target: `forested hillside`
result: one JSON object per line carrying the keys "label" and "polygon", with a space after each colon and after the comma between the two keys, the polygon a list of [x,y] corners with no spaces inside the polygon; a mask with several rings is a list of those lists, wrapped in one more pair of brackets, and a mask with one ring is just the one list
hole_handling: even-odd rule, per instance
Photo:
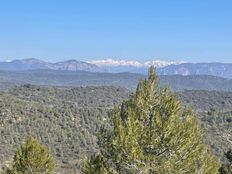
{"label": "forested hillside", "polygon": [[[27,71],[0,71],[0,89],[6,89],[7,87],[11,88],[13,84],[23,84],[28,83],[36,85],[51,86],[57,86],[61,87],[63,86],[67,87],[90,86],[118,86],[133,90],[136,88],[138,81],[145,78],[145,75],[133,73],[101,73],[81,71],[71,72],[73,71],[66,71],[56,70],[58,71],[50,70],[29,70]],[[189,89],[190,90],[209,90],[228,91],[232,91],[232,80],[224,78],[214,76],[204,75],[191,75],[187,76],[177,75],[161,75],[159,77],[161,85],[168,85],[172,87],[172,89],[180,91],[181,90]]]}
{"label": "forested hillside", "polygon": [[79,168],[81,158],[88,154],[97,150],[96,139],[96,134],[99,129],[102,122],[107,122],[107,112],[114,104],[121,103],[124,99],[128,98],[128,91],[122,88],[110,87],[93,87],[65,89],[40,87],[29,85],[24,85],[11,90],[7,93],[0,93],[0,130],[1,134],[0,143],[0,157],[1,163],[12,159],[14,152],[20,143],[22,143],[29,134],[36,136],[39,140],[41,142],[48,145],[49,149],[53,152],[59,162],[61,169],[65,168],[65,171],[70,173]]}
{"label": "forested hillside", "polygon": [[[27,84],[16,87],[0,93],[0,130],[1,134],[0,141],[0,160],[3,166],[11,160],[16,149],[25,139],[30,134],[34,135],[41,143],[46,144],[53,153],[59,164],[58,170],[67,173],[73,173],[79,169],[81,160],[87,155],[92,153],[98,151],[96,136],[100,127],[103,123],[107,125],[108,119],[107,112],[116,105],[129,98],[132,93],[124,88],[114,87],[110,86],[92,87],[61,88],[36,86]],[[206,142],[211,146],[215,153],[225,162],[223,155],[232,145],[232,92],[200,91],[194,91],[190,90],[177,93],[178,96],[184,104],[192,106],[197,113],[196,116],[201,120],[202,124],[206,131]]]}
{"label": "forested hillside", "polygon": [[223,155],[227,150],[232,148],[232,93],[230,92],[207,91],[203,90],[186,90],[178,93],[178,97],[188,106],[192,107],[196,113],[197,118],[198,117],[207,133],[206,136],[206,141],[212,148],[215,153],[226,163],[226,157]]}

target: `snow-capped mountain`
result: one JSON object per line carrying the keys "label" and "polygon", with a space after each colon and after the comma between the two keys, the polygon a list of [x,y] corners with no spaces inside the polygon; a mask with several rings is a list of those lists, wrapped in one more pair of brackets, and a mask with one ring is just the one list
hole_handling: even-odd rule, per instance
{"label": "snow-capped mountain", "polygon": [[184,63],[186,63],[186,61],[165,61],[159,60],[155,60],[153,61],[148,61],[144,63],[144,66],[148,67],[153,66],[158,68],[162,68],[170,65],[178,65]]}
{"label": "snow-capped mountain", "polygon": [[47,62],[33,58],[29,58],[31,59],[16,60],[0,62],[0,70],[14,71],[35,70],[39,70],[43,69],[48,70],[54,70],[77,71],[100,72],[116,73],[127,72],[141,74],[147,74],[148,69],[151,65],[156,66],[158,75],[184,75],[182,76],[191,75],[209,75],[222,77],[227,78],[232,78],[232,64],[228,63],[186,63],[183,61],[178,62],[174,61],[168,61],[156,60],[144,62],[135,61],[119,60],[114,60],[110,59],[102,60],[90,61],[86,62],[75,60],[74,59],[60,62],[52,63]]}
{"label": "snow-capped mountain", "polygon": [[76,60],[73,59],[60,62],[52,63],[46,62],[39,59],[33,58],[27,58],[29,59],[16,60],[1,62],[0,63],[0,70],[8,70],[15,71],[30,70],[43,69],[58,70],[77,71],[84,70],[82,71],[97,72],[112,72],[110,73],[124,72],[141,73],[143,74],[147,73],[147,69],[152,65],[158,68],[162,68],[171,65],[177,65],[184,62],[167,61],[159,60],[148,61],[146,62],[142,62],[131,60],[117,60],[109,59],[101,60],[89,61],[85,62]]}
{"label": "snow-capped mountain", "polygon": [[103,60],[99,60],[89,61],[87,62],[90,63],[95,64],[102,67],[117,66],[127,66],[142,67],[143,65],[143,64],[137,61],[133,61],[132,59],[132,61],[122,60],[104,59]]}
{"label": "snow-capped mountain", "polygon": [[177,65],[182,63],[186,63],[183,61],[170,61],[158,60],[154,60],[150,61],[142,62],[131,60],[118,60],[108,59],[104,59],[102,60],[88,61],[88,63],[94,64],[107,70],[107,72],[114,72],[112,73],[125,72],[140,73],[144,74],[147,73],[147,69],[151,66],[155,66],[158,70],[158,68],[162,68],[171,65]]}
{"label": "snow-capped mountain", "polygon": [[184,61],[173,61],[155,60],[143,62],[136,61],[130,60],[118,60],[108,59],[104,59],[102,60],[88,61],[88,63],[90,63],[95,64],[102,67],[107,67],[116,66],[116,67],[120,66],[124,66],[141,67],[149,67],[153,65],[154,66],[158,68],[161,68],[170,65],[177,65],[183,63],[187,63]]}

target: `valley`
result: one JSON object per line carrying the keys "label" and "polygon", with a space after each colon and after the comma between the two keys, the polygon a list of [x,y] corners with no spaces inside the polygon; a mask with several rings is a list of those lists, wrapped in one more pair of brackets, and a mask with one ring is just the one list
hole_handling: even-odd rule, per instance
{"label": "valley", "polygon": [[[0,88],[6,89],[7,87],[11,87],[16,85],[25,84],[30,84],[42,86],[70,87],[85,86],[114,86],[123,87],[133,91],[136,88],[138,81],[145,78],[146,76],[142,74],[130,73],[126,72],[122,73],[90,72],[86,71],[72,71],[50,70],[28,70],[26,71],[0,71]],[[232,91],[232,79],[228,79],[220,77],[207,75],[190,75],[186,76],[178,75],[160,75],[159,78],[160,84],[163,86],[169,86],[175,90],[179,91],[187,89],[192,90],[201,90]]]}

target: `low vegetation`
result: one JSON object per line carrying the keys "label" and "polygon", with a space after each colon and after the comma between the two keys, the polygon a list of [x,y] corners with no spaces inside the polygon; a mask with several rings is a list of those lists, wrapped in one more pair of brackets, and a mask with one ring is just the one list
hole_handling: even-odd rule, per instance
{"label": "low vegetation", "polygon": [[50,174],[54,173],[56,163],[52,155],[47,149],[47,148],[42,145],[38,143],[36,139],[30,136],[29,136],[26,141],[24,145],[23,143],[16,152],[14,158],[13,162],[12,167],[10,167],[6,170],[6,174]]}
{"label": "low vegetation", "polygon": [[[1,168],[5,168],[11,164],[16,151],[29,135],[33,135],[38,141],[46,146],[57,161],[57,170],[61,173],[75,173],[80,170],[80,164],[84,158],[99,152],[99,147],[97,143],[97,135],[101,129],[101,125],[111,126],[108,114],[115,105],[119,105],[124,101],[130,99],[131,92],[123,88],[110,86],[94,87],[61,88],[55,87],[44,87],[31,85],[27,84],[12,88],[7,91],[0,92],[0,131],[1,135],[0,140],[0,160]],[[181,100],[183,105],[192,106],[196,116],[205,132],[204,137],[204,142],[207,143],[214,153],[221,161],[224,165],[223,171],[227,171],[230,161],[225,155],[232,147],[232,96],[232,92],[201,91],[187,90],[188,91],[177,92],[177,96]]]}
{"label": "low vegetation", "polygon": [[83,172],[86,174],[133,174],[137,173],[150,174],[158,173],[171,174],[198,173],[211,174],[215,174],[219,173],[220,163],[203,142],[202,132],[191,110],[181,106],[179,102],[171,91],[166,88],[159,88],[157,79],[154,68],[150,68],[149,72],[149,76],[147,80],[142,80],[138,85],[135,93],[132,98],[122,104],[121,107],[116,107],[110,116],[113,128],[103,127],[98,137],[98,141],[100,153],[94,155],[83,163]]}

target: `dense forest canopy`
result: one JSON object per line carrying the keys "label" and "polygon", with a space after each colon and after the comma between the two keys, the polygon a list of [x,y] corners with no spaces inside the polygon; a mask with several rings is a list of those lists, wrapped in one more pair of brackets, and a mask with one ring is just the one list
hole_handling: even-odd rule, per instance
{"label": "dense forest canopy", "polygon": [[[34,135],[40,142],[48,147],[54,155],[59,164],[59,171],[64,171],[67,173],[75,173],[80,167],[80,162],[82,158],[98,151],[97,140],[96,136],[102,124],[107,124],[109,120],[107,113],[112,109],[114,105],[118,105],[130,97],[131,92],[124,88],[110,86],[65,88],[47,87],[36,86],[27,84],[29,85],[22,85],[0,93],[0,130],[1,134],[0,143],[0,160],[3,168],[13,157],[15,151],[26,138],[30,134]],[[176,93],[184,104],[192,106],[197,116],[201,121],[201,126],[206,130],[205,140],[210,146],[214,152],[224,163],[228,162],[224,155],[225,152],[232,148],[232,108],[232,92],[204,91],[189,90]]]}
{"label": "dense forest canopy", "polygon": [[159,87],[158,79],[154,67],[150,67],[148,75],[148,78],[140,81],[137,86],[136,91],[130,99],[122,103],[119,107],[115,107],[110,114],[110,121],[111,125],[110,129],[107,125],[102,127],[98,137],[98,143],[100,152],[93,155],[82,163],[82,170],[84,174],[132,174],[136,173],[151,174],[159,173],[170,174],[202,173],[207,174],[218,174],[221,165],[216,157],[212,153],[210,148],[204,142],[201,128],[191,109],[186,107],[183,107],[175,95],[170,89]]}

